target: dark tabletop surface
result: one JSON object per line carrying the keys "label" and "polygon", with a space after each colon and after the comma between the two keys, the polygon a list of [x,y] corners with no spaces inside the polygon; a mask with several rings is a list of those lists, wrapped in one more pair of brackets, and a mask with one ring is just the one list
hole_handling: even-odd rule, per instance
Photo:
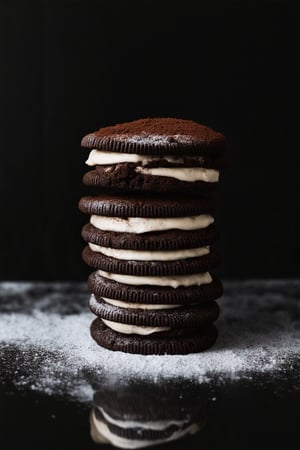
{"label": "dark tabletop surface", "polygon": [[[88,328],[93,316],[87,310],[88,291],[84,283],[1,283],[0,289],[0,449],[11,450],[23,448],[33,449],[80,449],[113,448],[108,444],[95,444],[91,438],[90,419],[92,408],[101,408],[121,422],[131,420],[142,423],[181,419],[188,425],[196,423],[199,429],[195,434],[162,444],[157,448],[174,449],[212,449],[225,448],[249,450],[254,449],[300,448],[299,432],[300,380],[299,369],[300,317],[299,310],[300,280],[256,281],[251,280],[244,282],[225,282],[225,294],[221,302],[221,317],[218,322],[219,336],[217,345],[206,354],[183,357],[132,357],[99,349],[89,336]],[[128,437],[127,444],[133,445]]]}

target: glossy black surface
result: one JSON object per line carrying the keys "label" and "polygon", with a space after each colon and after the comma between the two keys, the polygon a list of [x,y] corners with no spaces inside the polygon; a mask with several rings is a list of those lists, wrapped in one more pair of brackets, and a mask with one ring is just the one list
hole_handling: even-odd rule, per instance
{"label": "glossy black surface", "polygon": [[[102,405],[105,409],[116,408],[114,413],[120,420],[127,419],[134,410],[135,419],[144,422],[179,416],[190,423],[195,417],[206,424],[197,433],[160,446],[165,449],[219,449],[227,448],[240,450],[299,449],[299,410],[300,406],[299,359],[296,354],[286,360],[279,371],[274,370],[261,373],[252,369],[250,373],[243,372],[240,377],[221,376],[212,378],[210,382],[195,382],[186,377],[152,379],[148,377],[143,380],[129,376],[124,378],[120,372],[119,376],[104,370],[100,374],[84,366],[83,373],[90,390],[85,389],[85,396],[74,395],[69,387],[78,383],[76,372],[68,379],[66,373],[61,373],[61,384],[48,389],[53,381],[44,378],[42,385],[37,382],[46,374],[37,372],[39,365],[43,369],[42,359],[48,355],[40,349],[24,349],[19,341],[10,342],[11,336],[7,335],[7,342],[0,343],[0,448],[6,450],[16,450],[21,448],[49,450],[62,449],[78,450],[99,448],[91,439],[89,418],[93,402],[93,395],[98,391],[96,405]],[[0,302],[2,314],[2,328],[11,319],[20,317],[14,312],[21,311],[28,317],[35,314],[32,306],[40,301],[40,311],[44,309],[49,315],[54,314],[57,320],[71,318],[70,312],[78,316],[83,315],[86,307],[83,301],[87,295],[86,286],[81,284],[47,285],[3,285],[0,290]],[[250,295],[253,300],[258,296],[269,304],[268,317],[275,325],[272,332],[279,335],[278,316],[283,317],[288,312],[291,318],[288,328],[295,340],[299,338],[299,318],[296,300],[299,295],[299,282],[282,282],[273,283],[225,283],[227,295],[233,295],[234,289]],[[32,383],[25,381],[31,365],[36,366]],[[53,365],[59,362],[57,354],[51,361]],[[112,448],[107,444],[102,444],[101,448]],[[18,326],[21,322],[16,321],[13,326]],[[55,378],[60,376],[58,371]]]}
{"label": "glossy black surface", "polygon": [[[205,427],[196,434],[161,446],[167,449],[180,449],[184,446],[193,449],[201,448],[206,449],[230,448],[235,449],[277,449],[289,447],[296,449],[299,442],[299,393],[291,392],[289,386],[281,387],[279,394],[275,394],[272,387],[266,387],[238,383],[216,391],[212,385],[208,387],[209,399],[207,407],[207,422]],[[57,449],[92,449],[100,447],[90,439],[89,421],[90,406],[69,402],[67,400],[30,393],[22,393],[7,389],[2,386],[1,391],[1,427],[0,436],[6,450],[16,450],[20,448],[52,450]],[[104,444],[101,448],[111,448]],[[184,389],[183,382],[180,389]],[[197,393],[197,386],[193,387]]]}

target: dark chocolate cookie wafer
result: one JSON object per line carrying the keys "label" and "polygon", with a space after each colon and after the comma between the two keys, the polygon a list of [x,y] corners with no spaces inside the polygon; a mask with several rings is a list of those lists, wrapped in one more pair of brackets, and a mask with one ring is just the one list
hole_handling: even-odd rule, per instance
{"label": "dark chocolate cookie wafer", "polygon": [[106,194],[93,197],[89,196],[80,198],[79,209],[83,212],[88,214],[112,217],[118,217],[125,218],[132,217],[155,218],[169,218],[186,217],[211,213],[214,211],[214,202],[212,198],[200,197],[196,199],[181,197],[174,198],[167,196],[142,196],[134,195],[118,196]]}
{"label": "dark chocolate cookie wafer", "polygon": [[196,248],[209,245],[216,241],[218,233],[214,223],[208,227],[203,229],[187,231],[183,230],[170,230],[159,232],[154,232],[138,234],[132,233],[121,233],[109,231],[103,231],[96,228],[88,222],[82,229],[82,236],[85,241],[101,246],[110,248],[134,250],[144,250],[155,251],[174,250]]}
{"label": "dark chocolate cookie wafer", "polygon": [[222,134],[217,132],[210,128],[193,121],[173,118],[147,118],[135,121],[102,128],[85,136],[82,140],[81,146],[93,149],[93,148],[105,151],[147,155],[206,155],[210,156],[223,154],[227,146],[225,138]]}
{"label": "dark chocolate cookie wafer", "polygon": [[113,351],[122,351],[127,353],[144,354],[185,354],[198,352],[206,350],[215,343],[217,336],[217,331],[214,325],[209,325],[204,327],[188,329],[185,335],[181,330],[174,330],[169,332],[157,333],[149,336],[129,335],[118,333],[107,327],[99,317],[91,323],[91,335],[98,344]]}
{"label": "dark chocolate cookie wafer", "polygon": [[174,328],[197,327],[207,323],[216,321],[219,315],[219,305],[214,301],[201,305],[190,305],[172,309],[158,310],[150,310],[134,309],[126,307],[123,308],[112,305],[106,302],[101,298],[92,295],[89,302],[89,307],[93,313],[103,319],[119,323],[131,325],[151,327],[169,327]]}
{"label": "dark chocolate cookie wafer", "polygon": [[181,275],[199,273],[209,271],[216,267],[220,260],[219,254],[217,252],[213,251],[204,256],[172,261],[146,261],[124,260],[106,256],[99,252],[92,251],[87,245],[82,252],[83,260],[91,267],[95,269],[100,269],[107,272],[139,276],[156,276]]}
{"label": "dark chocolate cookie wafer", "polygon": [[207,182],[199,180],[193,181],[187,181],[179,180],[171,176],[152,175],[138,172],[139,167],[133,166],[129,164],[119,164],[112,166],[97,166],[96,170],[92,170],[85,173],[82,180],[85,185],[92,186],[98,186],[118,192],[129,192],[133,191],[138,192],[142,191],[147,192],[160,193],[180,193],[184,192],[196,195],[200,192],[210,192],[216,189],[218,184],[217,182]]}
{"label": "dark chocolate cookie wafer", "polygon": [[223,290],[222,284],[217,278],[212,275],[212,282],[208,284],[204,284],[200,286],[180,287],[175,288],[171,287],[149,286],[136,286],[119,283],[100,276],[96,270],[89,276],[88,283],[90,290],[99,297],[104,297],[132,303],[153,304],[180,304],[182,305],[198,303],[206,303],[221,297]]}

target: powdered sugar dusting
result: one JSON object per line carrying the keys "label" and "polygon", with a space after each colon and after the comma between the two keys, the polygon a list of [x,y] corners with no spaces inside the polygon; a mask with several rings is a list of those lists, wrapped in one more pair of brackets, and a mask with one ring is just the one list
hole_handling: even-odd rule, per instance
{"label": "powdered sugar dusting", "polygon": [[130,355],[119,352],[112,352],[97,346],[90,336],[89,329],[93,316],[87,309],[89,295],[85,284],[77,283],[55,283],[51,284],[37,283],[1,283],[0,288],[0,324],[1,372],[0,379],[10,379],[18,387],[44,392],[50,395],[66,395],[82,402],[91,398],[93,381],[103,377],[131,378],[158,380],[164,378],[185,378],[201,383],[252,378],[256,374],[265,374],[271,377],[284,377],[287,370],[291,371],[294,365],[299,361],[300,339],[300,305],[298,301],[300,290],[300,281],[276,282],[272,281],[262,282],[251,281],[240,283],[225,283],[225,296],[219,301],[222,311],[221,317],[217,322],[219,337],[216,345],[205,353],[180,356],[150,356]]}

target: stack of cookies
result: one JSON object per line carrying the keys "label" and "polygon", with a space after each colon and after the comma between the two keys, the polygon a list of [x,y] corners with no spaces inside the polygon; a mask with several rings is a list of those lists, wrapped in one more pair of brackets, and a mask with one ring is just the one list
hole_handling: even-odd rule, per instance
{"label": "stack of cookies", "polygon": [[90,215],[90,222],[83,227],[82,235],[87,244],[83,252],[83,260],[95,270],[89,277],[89,287],[92,293],[89,306],[97,318],[91,325],[91,334],[98,344],[109,349],[142,354],[182,354],[201,351],[210,347],[216,340],[217,332],[213,323],[219,316],[219,307],[215,300],[222,295],[222,284],[212,272],[220,259],[214,247],[217,235],[214,216],[215,206],[212,194],[217,186],[220,169],[223,165],[226,142],[223,135],[192,121],[169,118],[139,120],[101,129],[84,137],[81,145],[91,150],[86,163],[93,169],[84,175],[84,183],[97,189],[97,195],[81,198],[79,205],[81,211]]}

